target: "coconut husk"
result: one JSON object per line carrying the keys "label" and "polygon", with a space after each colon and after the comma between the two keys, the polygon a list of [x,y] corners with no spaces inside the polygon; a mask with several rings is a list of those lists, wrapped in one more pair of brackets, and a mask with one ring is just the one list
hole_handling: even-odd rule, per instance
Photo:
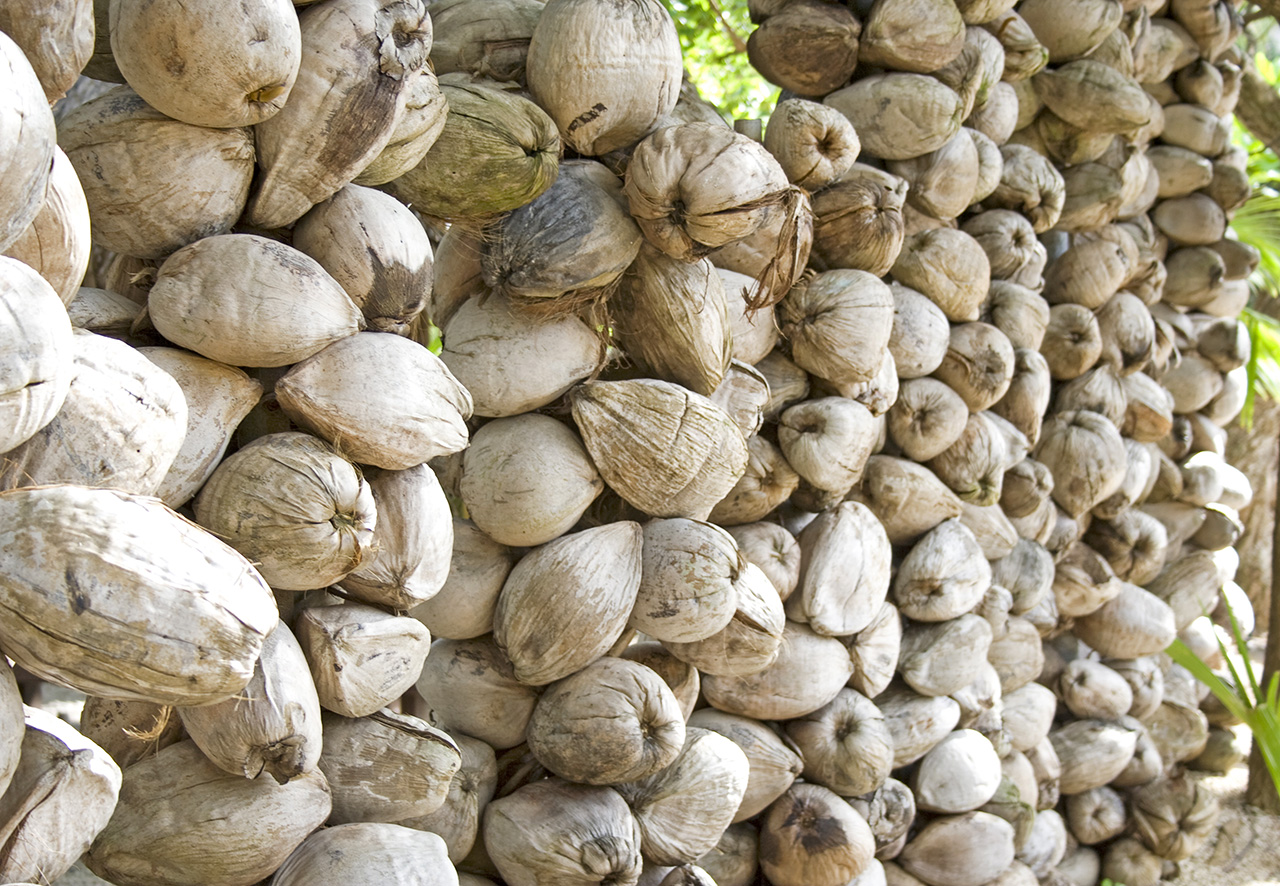
{"label": "coconut husk", "polygon": [[991,744],[982,734],[971,729],[961,729],[949,735],[922,758],[913,778],[913,791],[919,808],[934,813],[959,813],[974,810],[991,800],[1001,782],[1000,760]]}
{"label": "coconut husk", "polygon": [[574,886],[586,886],[605,877],[614,877],[620,882],[636,882],[641,871],[641,828],[621,796],[610,788],[571,784],[554,778],[528,784],[488,805],[483,824],[484,843],[504,882],[520,886],[552,881]]}
{"label": "coconut husk", "polygon": [[501,751],[524,743],[527,724],[539,696],[539,689],[518,682],[512,665],[491,637],[480,637],[469,640],[437,640],[422,669],[417,690],[430,709],[435,722],[448,731],[473,736]]}
{"label": "coconut husk", "polygon": [[[764,142],[765,147],[778,161],[790,181],[811,193],[841,178],[852,167],[861,149],[860,141],[850,122],[835,109],[818,103],[801,99],[790,99],[779,103],[771,116]],[[786,47],[788,55],[794,56],[797,47],[792,43]],[[805,29],[812,33],[813,22],[811,18],[805,21]],[[824,4],[820,7],[825,13],[839,9]],[[761,31],[753,32],[750,39],[758,41]],[[779,17],[773,17],[774,25],[780,24]],[[817,11],[806,5],[806,11]]]}
{"label": "coconut husk", "polygon": [[290,854],[273,878],[273,882],[285,886],[308,883],[327,876],[341,877],[344,883],[360,884],[376,882],[377,878],[390,877],[430,886],[445,886],[465,882],[450,862],[446,840],[437,834],[389,823],[360,822],[343,824],[316,831]]}
{"label": "coconut husk", "polygon": [[676,658],[657,641],[634,642],[622,651],[619,657],[642,664],[657,673],[674,693],[680,705],[683,717],[687,720],[692,713],[700,695],[700,674],[695,667]]}
{"label": "coconut husk", "polygon": [[1199,192],[1185,196],[1163,200],[1153,210],[1152,219],[1164,234],[1178,245],[1209,245],[1222,239],[1226,226],[1226,218],[1222,206],[1206,193]]}
{"label": "coconut husk", "polygon": [[876,441],[875,424],[871,412],[857,402],[837,397],[827,397],[803,402],[789,408],[780,415],[778,437],[780,447],[788,462],[801,477],[818,488],[843,494],[861,479],[863,467]]}
{"label": "coconut husk", "polygon": [[931,0],[922,2],[893,2],[874,5],[864,22],[859,59],[865,64],[897,70],[930,73],[944,67],[960,53],[964,45],[965,23],[954,3],[945,4]]}
{"label": "coconut husk", "polygon": [[785,792],[799,775],[804,764],[799,754],[773,731],[757,721],[720,712],[710,708],[704,708],[692,714],[688,726],[716,732],[734,742],[744,753],[750,766],[745,791],[734,816],[734,822],[743,821],[756,815]]}
{"label": "coconut husk", "polygon": [[849,497],[868,506],[884,526],[891,543],[902,544],[913,541],[946,519],[960,516],[962,509],[960,500],[928,469],[913,462],[888,456],[873,456],[868,459],[861,488]]}
{"label": "coconut husk", "polygon": [[1168,79],[1177,70],[1188,65],[1200,55],[1192,36],[1173,18],[1152,17],[1147,37],[1134,46],[1135,76],[1145,85],[1159,83]]}
{"label": "coconut husk", "polygon": [[1168,536],[1163,524],[1154,517],[1137,509],[1130,509],[1108,521],[1094,520],[1084,538],[1088,544],[1106,558],[1120,579],[1144,586],[1158,574],[1163,565],[1168,544]]}
{"label": "coconut husk", "polygon": [[1044,295],[1051,304],[1073,303],[1093,310],[1103,307],[1129,277],[1136,262],[1137,253],[1130,244],[1123,245],[1109,238],[1102,238],[1081,243],[1072,247],[1056,258],[1046,273]]}
{"label": "coconut husk", "polygon": [[919,760],[953,730],[959,721],[961,713],[959,704],[947,696],[925,696],[903,686],[894,684],[877,697],[876,702],[884,716],[894,742],[894,768],[899,768]]}
{"label": "coconut husk", "polygon": [[[98,876],[117,882],[141,883],[206,882],[256,882],[277,869],[298,845],[327,819],[331,805],[329,788],[318,770],[281,785],[267,776],[251,780],[225,773],[204,758],[193,742],[180,742],[130,767],[123,778],[116,810],[85,856],[86,866]],[[214,839],[227,853],[201,851]]]}
{"label": "coconut husk", "polygon": [[1165,109],[1166,125],[1161,137],[1165,143],[1185,148],[1207,157],[1217,157],[1227,146],[1229,141],[1227,128],[1224,122],[1210,110],[1197,105],[1180,103],[1167,105]]}
{"label": "coconut husk", "polygon": [[904,237],[903,208],[908,186],[902,178],[856,163],[840,179],[816,192],[811,200],[814,219],[812,261],[817,269],[848,268],[864,270],[876,276],[885,275],[898,259]]}
{"label": "coconut husk", "polygon": [[1106,37],[1120,25],[1123,15],[1120,4],[1097,0],[1077,0],[1068,4],[1055,4],[1041,0],[1030,0],[1020,5],[1019,13],[1049,50],[1049,60],[1056,64],[1088,55],[1099,46]]}
{"label": "coconut husk", "polygon": [[1002,81],[991,85],[986,104],[973,110],[965,121],[966,126],[986,136],[998,147],[1003,147],[1019,126],[1019,96],[1014,84]]}
{"label": "coconut husk", "polygon": [[1005,394],[991,406],[991,413],[1008,422],[1032,444],[1039,440],[1044,414],[1048,407],[1051,390],[1051,374],[1048,362],[1042,355],[1031,349],[1017,348],[1015,354],[1013,377]]}
{"label": "coconut husk", "polygon": [[738,606],[728,625],[719,632],[701,640],[689,642],[666,642],[666,647],[676,657],[693,665],[706,675],[715,674],[728,677],[755,674],[774,663],[778,656],[783,638],[784,616],[782,603],[768,576],[754,564],[748,563],[736,585]]}
{"label": "coconut husk", "polygon": [[1171,145],[1158,145],[1149,149],[1148,156],[1160,179],[1158,196],[1163,199],[1185,196],[1208,185],[1213,179],[1213,162],[1190,149]]}
{"label": "coconut husk", "polygon": [[850,10],[813,0],[794,0],[763,19],[747,40],[748,59],[764,78],[798,95],[820,97],[846,84],[857,66],[862,25]]}
{"label": "coconut husk", "polygon": [[644,527],[641,580],[628,625],[659,641],[683,643],[705,639],[723,630],[733,618],[737,604],[737,586],[740,574],[747,564],[738,551],[736,542],[728,532],[715,525],[681,518],[651,521]]}
{"label": "coconut husk", "polygon": [[1023,461],[1006,471],[1003,483],[1000,504],[1007,516],[1014,520],[1032,518],[1047,506],[1052,507],[1053,476],[1047,467],[1031,458]]}
{"label": "coconut husk", "polygon": [[[937,80],[918,73],[890,72],[868,76],[828,95],[823,102],[841,111],[852,122],[866,150],[875,156],[887,160],[904,160],[924,155],[940,148],[957,133],[968,110],[960,96]],[[956,54],[963,45],[963,27],[956,29]],[[865,34],[860,54],[867,57]]]}
{"label": "coconut husk", "polygon": [[1217,820],[1218,802],[1214,796],[1184,774],[1172,778],[1156,780],[1136,790],[1133,795],[1133,830],[1138,839],[1149,849],[1164,858],[1175,861],[1190,858],[1212,833]]}
{"label": "coconut husk", "polygon": [[[1116,69],[1093,59],[1083,58],[1055,68],[1046,69],[1034,77],[1034,85],[1038,95],[1050,111],[1068,123],[1097,133],[1126,133],[1149,123],[1149,102],[1139,83]],[[1085,108],[1091,109],[1092,113],[1082,113]]]}
{"label": "coconut husk", "polygon": [[888,777],[894,754],[893,740],[882,714],[869,699],[852,689],[844,689],[831,703],[819,710],[787,724],[787,734],[800,750],[804,759],[804,774],[807,779],[847,797],[869,794],[879,789]]}
{"label": "coconut husk", "polygon": [[66,307],[72,326],[129,343],[132,341],[130,331],[140,312],[140,306],[135,302],[113,291],[81,285],[71,301]]}
{"label": "coconut husk", "polygon": [[1030,222],[1020,213],[1006,209],[991,209],[976,215],[962,223],[961,230],[975,239],[987,255],[991,271],[992,283],[983,312],[998,313],[1000,307],[1007,306],[1012,313],[1012,303],[1020,304],[1027,302],[1033,318],[1044,310],[1030,307],[1030,300],[1021,294],[1040,289],[1047,256],[1044,246],[1040,243]]}
{"label": "coconut husk", "polygon": [[1020,539],[1009,554],[992,562],[992,582],[996,585],[1007,588],[1011,593],[1013,599],[1011,610],[1015,615],[1023,613],[1036,606],[1050,591],[1055,571],[1052,558],[1043,546],[1031,540]]}
{"label": "coconut husk", "polygon": [[1000,678],[1002,694],[1008,694],[1036,679],[1043,672],[1044,656],[1038,626],[1031,620],[1042,607],[1049,608],[1055,624],[1057,620],[1056,610],[1052,608],[1053,595],[1046,595],[1039,605],[1020,616],[1011,616],[1003,633],[994,637],[987,654],[987,659],[996,670]]}
{"label": "coconut husk", "polygon": [[800,278],[809,259],[814,240],[814,211],[809,197],[802,191],[790,191],[790,197],[783,204],[768,207],[761,225],[751,235],[715,250],[709,255],[717,266],[742,273],[757,280],[747,307],[753,309],[769,306],[780,301]]}
{"label": "coconut husk", "polygon": [[901,620],[897,608],[892,604],[887,602],[882,605],[868,626],[854,636],[846,639],[855,672],[848,682],[850,686],[869,698],[877,697],[886,689],[895,673],[899,655],[902,632]]}
{"label": "coconut husk", "polygon": [[1123,423],[1126,406],[1124,389],[1116,372],[1111,366],[1106,364],[1096,366],[1058,388],[1052,411],[1056,414],[1065,412],[1086,410],[1102,415],[1118,427]]}
{"label": "coconut husk", "polygon": [[938,150],[909,160],[888,163],[889,170],[908,182],[907,200],[917,209],[934,218],[949,219],[959,216],[973,201],[979,182],[980,165],[978,151],[973,139],[966,130],[961,130]]}
{"label": "coconut husk", "polygon": [[501,80],[523,82],[529,41],[544,5],[533,0],[511,0],[497,8],[470,0],[443,0],[433,4],[432,17],[434,36],[431,52],[431,62],[437,74],[462,72]]}
{"label": "coconut husk", "polygon": [[920,539],[900,565],[893,586],[894,600],[902,614],[917,621],[940,622],[958,617],[974,608],[991,585],[991,569],[972,533],[957,520],[953,519],[944,522]]}
{"label": "coconut husk", "polygon": [[720,886],[749,886],[754,882],[758,868],[758,838],[755,826],[746,822],[732,825],[727,829],[715,848],[699,859],[699,866],[708,872]]}
{"label": "coconut husk", "polygon": [[847,636],[867,628],[883,603],[889,589],[890,545],[883,529],[868,508],[855,502],[845,502],[817,517],[797,537],[802,553],[799,581],[795,593],[787,599],[787,613],[791,619],[806,624],[823,636]]}
{"label": "coconut husk", "polygon": [[[992,798],[977,810],[991,814],[1009,823],[1014,829],[1014,849],[1020,852],[1030,839],[1037,813],[1033,804],[1037,793],[1034,772],[1024,755],[1017,756],[1025,768],[1019,766],[1021,783],[1016,782],[1008,774],[1004,774]],[[1015,861],[1002,876],[991,882],[1004,883],[1011,875],[1016,877],[1020,868],[1026,872],[1032,882],[1038,882],[1034,874],[1019,861]],[[1013,882],[1022,882],[1016,878]]]}
{"label": "coconut husk", "polygon": [[802,368],[837,383],[858,383],[870,380],[880,368],[892,329],[894,300],[889,288],[865,271],[843,269],[824,272],[797,286],[777,309],[782,332],[791,342],[793,358]]}
{"label": "coconut husk", "polygon": [[[31,268],[15,259],[0,257],[0,302],[7,318],[2,327],[6,344],[0,362],[6,379],[0,392],[0,412],[5,430],[0,433],[0,451],[10,452],[33,437],[57,417],[65,402],[74,378],[89,354],[90,347],[105,340],[95,336],[87,338],[73,335],[71,324],[55,290]],[[136,372],[151,380],[157,394],[171,394],[170,389],[157,387],[163,373],[147,374],[139,367]],[[102,349],[109,355],[117,352],[105,344]]]}
{"label": "coconut husk", "polygon": [[1049,52],[1026,21],[1017,13],[1010,10],[1005,10],[980,24],[998,39],[1005,51],[1005,61],[1004,80],[1014,83],[1028,79],[1045,67],[1049,60]]}
{"label": "coconut husk", "polygon": [[1035,458],[1046,465],[1054,475],[1053,499],[1072,516],[1079,516],[1114,493],[1123,481],[1126,465],[1124,444],[1114,425],[1104,417],[1092,411],[1063,412],[1047,421],[1035,451]]}
{"label": "coconut husk", "polygon": [[1170,434],[1174,417],[1172,396],[1166,388],[1144,373],[1135,373],[1122,377],[1122,384],[1125,391],[1127,404],[1125,418],[1122,429],[1125,434],[1140,442],[1156,442]]}
{"label": "coconut husk", "polygon": [[423,622],[436,638],[467,639],[480,636],[492,630],[493,611],[503,584],[513,564],[513,556],[508,548],[492,540],[470,522],[452,518],[452,550],[448,559],[450,568],[443,584],[435,595],[413,607],[408,613]]}
{"label": "coconut husk", "polygon": [[1064,820],[1056,810],[1049,809],[1037,812],[1029,835],[1024,845],[1018,849],[1017,860],[1024,864],[1033,877],[1050,878],[1065,855],[1068,844],[1068,834]]}
{"label": "coconut husk", "polygon": [[778,524],[769,521],[728,527],[728,531],[737,540],[742,556],[762,570],[770,580],[783,601],[790,596],[798,583],[801,564],[801,551],[793,535]]}
{"label": "coconut husk", "polygon": [[984,203],[985,206],[1015,210],[1028,216],[1036,233],[1041,233],[1057,225],[1065,204],[1066,192],[1065,180],[1049,161],[1032,149],[1022,145],[1008,144],[1000,149],[1004,160],[1001,183]]}
{"label": "coconut husk", "polygon": [[[1148,783],[1161,776],[1164,771],[1164,764],[1161,751],[1144,723],[1131,716],[1126,716],[1120,720],[1125,725],[1137,731],[1138,739],[1132,759],[1122,772],[1112,780],[1111,785],[1116,788],[1135,787]],[[1159,702],[1155,709],[1159,710]]]}
{"label": "coconut husk", "polygon": [[1013,377],[1015,360],[1014,350],[1007,337],[995,327],[982,322],[970,322],[953,326],[947,356],[933,375],[954,389],[967,404],[971,412],[979,412],[989,408],[999,401],[1009,389]]}
{"label": "coconut husk", "polygon": [[1100,873],[1107,878],[1115,877],[1124,879],[1115,882],[1133,883],[1137,886],[1157,886],[1162,878],[1163,860],[1158,856],[1148,851],[1137,840],[1130,837],[1123,837],[1108,845],[1104,854]]}
{"label": "coconut husk", "polygon": [[434,72],[423,68],[412,81],[404,100],[404,113],[393,130],[390,138],[379,154],[354,177],[353,184],[367,186],[384,185],[400,177],[416,166],[439,137],[447,121],[447,102]]}
{"label": "coconut husk", "polygon": [[1127,713],[1133,703],[1133,693],[1127,681],[1104,664],[1093,660],[1078,659],[1068,663],[1057,681],[1058,691],[1064,703],[1075,716],[1081,719],[1115,720]]}
{"label": "coconut husk", "polygon": [[907,684],[921,694],[934,696],[951,694],[972,683],[986,661],[986,651],[992,643],[991,625],[979,615],[967,614],[951,620],[934,623],[918,623],[909,625],[904,629],[898,665],[899,673]]}
{"label": "coconut husk", "polygon": [[760,865],[771,882],[783,886],[837,886],[857,877],[873,860],[875,841],[868,824],[837,794],[819,785],[797,784],[773,804],[762,818],[760,836]]}
{"label": "coconut husk", "polygon": [[756,300],[758,285],[756,281],[745,275],[731,270],[716,268],[716,272],[723,285],[730,322],[731,355],[733,359],[749,365],[757,363],[769,354],[778,343],[779,333],[772,305],[756,309],[750,307]]}
{"label": "coconut husk", "polygon": [[1119,594],[1092,613],[1076,620],[1074,629],[1078,636],[1093,649],[1108,657],[1137,657],[1163,650],[1176,634],[1176,625],[1172,609],[1163,600],[1135,585],[1124,581]]}
{"label": "coconut husk", "polygon": [[1060,799],[1059,784],[1062,768],[1051,741],[1048,737],[1024,754],[1033,768],[1037,784],[1038,792],[1034,804],[1037,811],[1054,808]]}
{"label": "coconut husk", "polygon": [[83,736],[108,753],[122,769],[153,755],[161,749],[185,739],[184,727],[180,718],[171,706],[148,702],[107,699],[89,695],[82,712],[79,730]]}
{"label": "coconut husk", "polygon": [[904,249],[891,270],[895,281],[919,291],[931,299],[954,322],[967,322],[977,320],[990,283],[990,269],[986,254],[976,240],[964,232],[947,228],[939,228],[914,235],[906,240]]}
{"label": "coconut husk", "polygon": [[1218,253],[1224,262],[1225,268],[1224,279],[1234,280],[1246,278],[1256,269],[1260,260],[1260,254],[1256,248],[1236,240],[1227,238],[1209,247]]}
{"label": "coconut husk", "polygon": [[402,826],[439,835],[447,846],[448,859],[456,864],[465,858],[476,844],[482,813],[492,799],[497,785],[498,771],[494,750],[484,742],[461,734],[451,736],[461,755],[461,766],[450,781],[446,801],[436,811],[399,822]]}
{"label": "coconut husk", "polygon": [[4,251],[5,255],[18,260],[35,270],[51,284],[65,305],[70,304],[88,268],[91,245],[90,240],[89,209],[77,173],[63,150],[55,146],[51,173],[42,207],[26,229],[22,230]]}
{"label": "coconut husk", "polygon": [[[1052,690],[1041,684],[1032,682],[1002,695],[1004,713],[1003,728],[1013,750],[1017,752],[1027,752],[1034,748],[1047,737],[1052,725],[1057,702]],[[1029,801],[1034,803],[1034,794]]]}
{"label": "coconut husk", "polygon": [[49,104],[54,104],[70,89],[94,53],[95,43],[94,10],[92,0],[65,0],[51,7],[28,3],[18,3],[8,6],[0,15],[0,29],[12,40],[25,56]]}
{"label": "coconut husk", "polygon": [[917,379],[928,375],[938,368],[945,357],[949,342],[950,331],[946,316],[941,309],[923,294],[895,282],[889,286],[894,299],[894,319],[888,347],[900,379]]}
{"label": "coconut husk", "polygon": [[958,440],[964,432],[969,416],[968,408],[961,396],[943,382],[930,378],[916,378],[903,383],[897,401],[888,413],[888,433],[893,441],[908,458],[922,462],[939,456]]}
{"label": "coconut husk", "polygon": [[898,858],[898,862],[908,873],[936,886],[961,886],[965,883],[992,880],[1014,860],[1014,827],[1004,820],[986,812],[972,811],[959,815],[938,817],[925,826],[907,845]]}
{"label": "coconut husk", "polygon": [[928,462],[928,466],[962,501],[981,506],[993,505],[999,500],[1005,470],[1012,461],[1007,440],[999,428],[983,413],[977,413],[969,416],[963,431],[952,445]]}
{"label": "coconut husk", "polygon": [[1058,789],[1064,797],[1104,786],[1123,769],[1133,755],[1137,732],[1118,724],[1096,719],[1081,719],[1067,724],[1051,733],[1049,737],[1062,767]]}
{"label": "coconut husk", "polygon": [[[961,706],[960,728],[975,731],[986,738],[999,758],[999,751],[1009,752],[1007,740],[1001,735],[1001,725],[1003,705],[999,677],[994,668],[989,665],[981,669],[978,677],[970,684],[952,696]],[[992,588],[986,596],[978,613],[994,625],[998,621],[997,614],[1007,620],[1009,596],[1003,589]],[[992,630],[1003,630],[999,626]]]}
{"label": "coconut husk", "polygon": [[775,445],[758,435],[748,441],[749,456],[746,471],[722,501],[712,509],[709,520],[730,527],[740,524],[749,524],[762,519],[787,500],[800,482],[800,478]]}

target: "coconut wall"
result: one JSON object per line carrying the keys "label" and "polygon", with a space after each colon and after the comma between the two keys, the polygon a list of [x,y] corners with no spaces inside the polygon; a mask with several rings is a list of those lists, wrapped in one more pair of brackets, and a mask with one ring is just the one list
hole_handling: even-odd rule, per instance
{"label": "coconut wall", "polygon": [[[753,0],[749,59],[782,92],[760,141],[737,132],[685,82],[674,23],[656,0],[246,0],[235,8],[210,0],[14,1],[0,10],[0,649],[16,667],[0,667],[0,881],[53,882],[80,858],[104,881],[125,886],[296,884],[927,886],[1157,884],[1212,833],[1217,807],[1186,770],[1225,770],[1243,758],[1228,717],[1164,651],[1176,637],[1212,661],[1228,601],[1247,630],[1253,613],[1233,578],[1249,482],[1224,460],[1225,430],[1243,405],[1250,338],[1238,320],[1258,256],[1225,229],[1251,189],[1227,123],[1240,86],[1238,5],[1224,0]],[[49,683],[88,697],[61,720],[36,704]]]}

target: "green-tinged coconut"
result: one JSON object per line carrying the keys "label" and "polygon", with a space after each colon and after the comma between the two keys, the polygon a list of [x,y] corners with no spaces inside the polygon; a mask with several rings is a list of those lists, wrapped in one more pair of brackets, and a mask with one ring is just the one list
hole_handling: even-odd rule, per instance
{"label": "green-tinged coconut", "polygon": [[760,841],[760,863],[769,881],[777,886],[843,886],[861,874],[872,862],[875,849],[875,839],[865,820],[840,797],[829,789],[813,784],[797,784],[770,806],[761,822]]}
{"label": "green-tinged coconut", "polygon": [[[0,178],[4,183],[0,193],[0,250],[6,250],[38,216],[45,200],[54,161],[57,135],[41,81],[20,45],[6,33],[0,32],[0,70],[4,70],[4,81],[9,84],[0,113],[0,142],[4,147],[4,164],[0,168]],[[47,24],[41,15],[35,19],[42,29]]]}
{"label": "green-tinged coconut", "polygon": [[415,886],[452,886],[465,882],[451,863],[445,839],[436,834],[395,824],[362,822],[343,824],[318,830],[293,850],[271,879],[273,886],[300,886],[332,878],[350,884],[392,882]]}
{"label": "green-tinged coconut", "polygon": [[[223,772],[206,760],[193,742],[182,742],[130,767],[124,775],[115,812],[84,858],[90,870],[114,883],[142,886],[161,884],[254,883],[271,874],[306,837],[326,820],[331,807],[330,793],[323,775],[316,770],[281,786],[265,774],[253,780]],[[214,840],[224,851],[210,854],[208,840]]]}
{"label": "green-tinged coconut", "polygon": [[488,855],[506,883],[512,886],[535,886],[552,882],[566,886],[590,886],[611,880],[620,886],[637,884],[642,865],[641,850],[642,830],[623,798],[612,788],[572,784],[555,778],[531,783],[489,804],[484,815],[483,836]]}
{"label": "green-tinged coconut", "polygon": [[576,389],[571,399],[573,415],[588,451],[606,483],[627,501],[653,516],[684,516],[704,520],[713,508],[732,488],[745,469],[748,453],[741,432],[728,414],[702,396],[672,383],[647,380],[587,383]]}
{"label": "green-tinged coconut", "polygon": [[[56,483],[115,488],[127,492],[148,495],[155,493],[180,450],[186,432],[187,406],[184,394],[172,376],[123,343],[77,329],[72,338],[74,378],[56,415],[22,444],[10,450],[0,462],[0,489]],[[15,365],[17,379],[43,367]],[[31,420],[19,415],[16,432],[21,433]],[[16,396],[18,406],[31,400]],[[30,406],[41,408],[38,400]]]}
{"label": "green-tinged coconut", "polygon": [[152,108],[129,87],[121,85],[68,114],[59,127],[59,142],[79,176],[92,219],[92,242],[120,254],[145,258],[160,258],[193,241],[230,231],[244,209],[254,168],[254,135],[249,128],[213,129],[176,121]]}
{"label": "green-tinged coconut", "polygon": [[249,684],[232,698],[218,703],[177,709],[184,729],[209,760],[224,771],[253,779],[265,771],[282,784],[314,770],[321,755],[321,715],[318,697],[300,644],[283,621],[268,636]]}
{"label": "green-tinged coconut", "polygon": [[856,162],[842,177],[814,194],[812,204],[814,220],[812,258],[817,269],[848,268],[864,270],[878,277],[886,274],[897,259],[903,244],[904,232],[903,208],[908,186],[902,178]]}
{"label": "green-tinged coconut", "polygon": [[[801,99],[789,99],[778,104],[771,115],[764,142],[766,149],[778,160],[789,180],[811,193],[841,178],[857,159],[861,146],[857,135],[848,119],[832,107]],[[794,46],[787,46],[788,55],[794,52]],[[837,9],[824,5],[822,9]],[[755,32],[751,39],[759,39]]]}
{"label": "green-tinged coconut", "polygon": [[289,0],[261,0],[232,12],[219,5],[189,9],[176,0],[143,3],[138,0],[111,0],[109,8],[112,55],[121,73],[145,101],[162,113],[190,124],[220,128],[251,126],[279,113],[288,99],[301,62],[302,40],[298,17]]}
{"label": "green-tinged coconut", "polygon": [[[917,73],[890,72],[870,75],[828,95],[823,101],[848,117],[867,151],[875,156],[888,160],[904,160],[923,155],[939,149],[958,132],[967,113],[962,99],[957,93],[933,78]],[[963,27],[958,32],[957,53],[963,44]],[[921,20],[915,19],[912,24],[919,25]]]}
{"label": "green-tinged coconut", "polygon": [[292,245],[316,260],[343,288],[362,311],[367,327],[376,331],[403,334],[429,301],[432,287],[433,255],[431,244],[421,224],[408,209],[392,197],[372,189],[349,184],[308,212],[294,228]]}
{"label": "green-tinged coconut", "polygon": [[485,0],[445,0],[432,4],[431,15],[434,31],[430,59],[437,74],[462,72],[503,81],[524,82],[529,42],[545,4],[534,0],[508,0],[497,8]]}
{"label": "green-tinged coconut", "polygon": [[557,0],[540,14],[529,45],[526,72],[531,94],[550,114],[567,145],[582,155],[598,155],[632,145],[651,132],[658,121],[675,108],[682,77],[680,46],[673,20],[656,0],[619,5],[590,0]]}
{"label": "green-tinged coconut", "polygon": [[642,532],[638,524],[622,522],[570,534],[530,552],[515,566],[506,581],[493,618],[495,639],[514,664],[517,678],[530,685],[545,685],[574,673],[604,654],[622,633],[635,602],[641,571]]}
{"label": "green-tinged coconut", "polygon": [[651,245],[645,244],[621,281],[609,305],[614,332],[625,351],[655,377],[679,384],[697,393],[709,397],[723,381],[731,357],[732,341],[728,300],[721,277],[709,260],[683,261],[672,258]]}
{"label": "green-tinged coconut", "polygon": [[368,486],[354,466],[327,443],[298,431],[262,436],[227,459],[214,472],[194,502],[197,521],[254,560],[273,587],[291,590],[323,588],[358,568],[370,549],[377,508]]}
{"label": "green-tinged coconut", "polygon": [[416,210],[437,217],[453,219],[482,219],[521,207],[547,190],[557,178],[561,143],[550,117],[539,107],[524,97],[498,89],[462,82],[454,75],[445,77],[441,86],[448,105],[448,115],[442,132],[418,165],[388,185],[393,194]]}
{"label": "green-tinged coconut", "polygon": [[415,78],[425,69],[432,35],[430,18],[421,2],[387,2],[383,0],[343,0],[337,3],[318,4],[300,14],[302,60],[286,106],[254,127],[261,175],[245,216],[247,222],[268,229],[286,226],[350,181],[382,152],[404,114],[407,98]]}
{"label": "green-tinged coconut", "polygon": [[539,312],[569,310],[606,292],[633,261],[642,243],[642,234],[628,213],[620,181],[601,164],[586,160],[562,162],[557,180],[539,196],[502,218],[485,238],[480,261],[486,283],[493,291],[511,298],[521,306]]}
{"label": "green-tinged coconut", "polygon": [[552,403],[576,383],[596,373],[603,361],[604,345],[595,329],[573,314],[543,320],[526,317],[507,299],[493,294],[485,299],[467,299],[445,324],[441,359],[472,397],[475,415],[496,417],[516,415]]}

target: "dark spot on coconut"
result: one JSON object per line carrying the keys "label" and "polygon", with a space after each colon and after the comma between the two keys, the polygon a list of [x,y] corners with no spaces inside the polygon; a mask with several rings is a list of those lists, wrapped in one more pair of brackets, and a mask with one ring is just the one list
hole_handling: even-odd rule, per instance
{"label": "dark spot on coconut", "polygon": [[70,602],[72,610],[76,615],[82,614],[90,608],[90,598],[81,587],[77,576],[71,568],[67,568],[64,574],[64,580],[68,589]]}

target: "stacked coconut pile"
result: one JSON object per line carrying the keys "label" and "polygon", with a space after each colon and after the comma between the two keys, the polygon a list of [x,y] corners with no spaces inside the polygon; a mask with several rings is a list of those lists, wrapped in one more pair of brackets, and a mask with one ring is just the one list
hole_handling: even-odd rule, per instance
{"label": "stacked coconut pile", "polygon": [[655,0],[396,0],[218,3],[66,0],[51,18],[47,3],[10,3],[1,13],[0,296],[6,308],[0,395],[0,648],[24,673],[86,693],[79,731],[23,702],[11,672],[0,673],[0,879],[52,882],[80,856],[106,881],[133,886],[341,883],[818,885],[1153,884],[1207,836],[1217,811],[1181,767],[1231,762],[1228,721],[1161,652],[1179,634],[1208,657],[1216,647],[1209,612],[1230,582],[1248,483],[1222,459],[1224,427],[1241,407],[1248,338],[1236,320],[1256,257],[1224,234],[1249,185],[1225,134],[1240,77],[1228,2],[780,0],[753,3],[752,63],[785,91],[760,142],[735,131],[685,83],[673,21]]}

